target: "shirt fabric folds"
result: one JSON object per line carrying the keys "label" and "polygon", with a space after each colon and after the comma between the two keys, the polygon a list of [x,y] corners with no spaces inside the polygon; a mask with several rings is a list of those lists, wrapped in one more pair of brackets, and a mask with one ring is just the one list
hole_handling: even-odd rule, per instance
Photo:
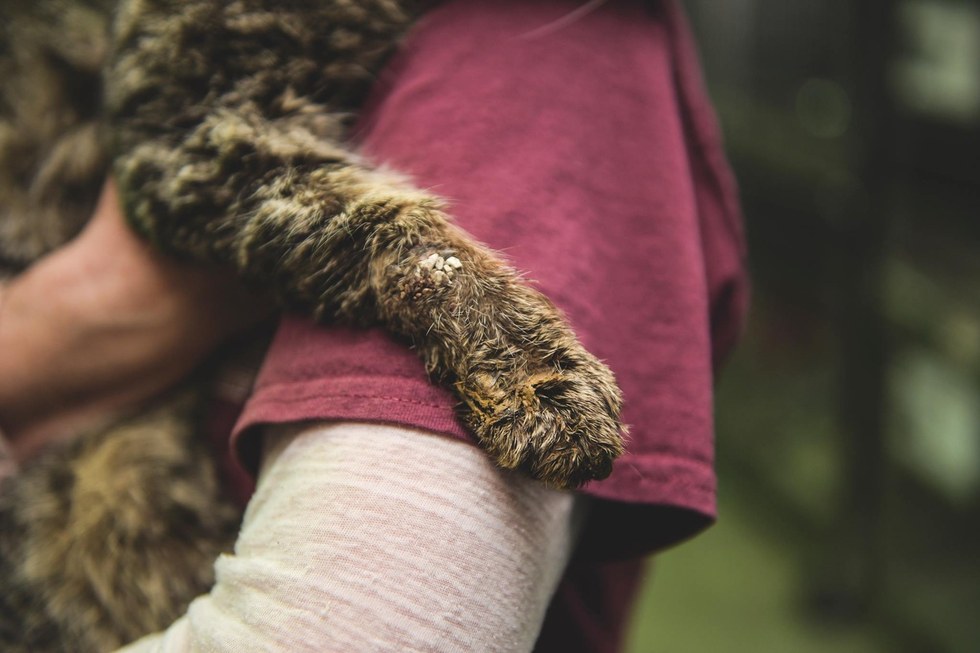
{"label": "shirt fabric folds", "polygon": [[[368,159],[409,174],[418,185],[446,198],[455,220],[477,239],[496,249],[565,312],[584,345],[613,368],[625,396],[623,419],[630,427],[629,445],[608,479],[587,484],[581,491],[595,499],[580,547],[552,604],[536,651],[616,651],[638,576],[636,557],[667,547],[704,529],[715,517],[712,402],[714,372],[735,341],[744,315],[747,295],[743,237],[734,184],[722,154],[718,129],[704,92],[690,32],[674,2],[610,1],[593,6],[564,0],[461,0],[437,6],[420,21],[381,77],[354,133]],[[380,331],[317,326],[296,315],[283,318],[256,384],[235,429],[234,446],[246,462],[255,458],[258,426],[307,420],[367,421],[399,424],[466,440],[472,438],[455,415],[456,398],[431,382],[411,348]]]}

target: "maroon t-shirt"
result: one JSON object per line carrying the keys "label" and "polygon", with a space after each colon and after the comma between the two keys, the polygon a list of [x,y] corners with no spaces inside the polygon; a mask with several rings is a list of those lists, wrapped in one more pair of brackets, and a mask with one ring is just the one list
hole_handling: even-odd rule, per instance
{"label": "maroon t-shirt", "polygon": [[[537,650],[614,651],[619,643],[623,619],[638,578],[636,563],[620,561],[673,544],[707,526],[715,516],[712,405],[713,369],[734,342],[744,312],[746,296],[741,229],[732,180],[722,156],[714,118],[705,99],[688,30],[674,3],[611,0],[587,12],[581,2],[560,0],[461,0],[440,5],[421,21],[383,75],[355,133],[364,153],[372,160],[410,174],[418,184],[446,198],[458,223],[476,238],[498,250],[566,313],[584,345],[614,369],[625,396],[624,419],[630,426],[628,450],[616,463],[612,475],[581,490],[596,499],[579,553],[551,609]],[[414,352],[382,331],[315,326],[301,317],[285,317],[236,429],[237,448],[248,457],[257,425],[305,420],[357,420],[403,424],[470,441],[471,436],[455,416],[455,396],[430,382]]]}

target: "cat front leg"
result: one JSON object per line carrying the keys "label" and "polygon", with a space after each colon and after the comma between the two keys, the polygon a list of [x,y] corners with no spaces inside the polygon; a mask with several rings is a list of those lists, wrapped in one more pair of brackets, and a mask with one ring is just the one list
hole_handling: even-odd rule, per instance
{"label": "cat front leg", "polygon": [[[262,237],[247,236],[236,250],[240,266],[271,272],[285,284],[279,288],[320,319],[360,323],[379,323],[412,342],[433,378],[454,388],[461,400],[460,414],[487,452],[504,468],[517,469],[560,489],[609,475],[613,460],[622,453],[621,396],[611,371],[580,345],[566,320],[548,299],[530,287],[494,253],[451,224],[438,199],[423,193],[394,175],[354,164],[331,171],[312,171],[305,181],[295,174],[252,195],[264,198],[246,211],[254,221],[245,231]],[[310,215],[324,216],[334,213],[311,228]],[[305,224],[305,234],[294,227]]]}
{"label": "cat front leg", "polygon": [[369,167],[348,151],[303,132],[302,119],[269,121],[243,107],[238,112],[217,111],[180,142],[144,142],[117,157],[117,174],[129,217],[159,243],[178,252],[231,265],[244,277],[273,288],[283,302],[325,321],[381,325],[413,342],[433,377],[455,388],[462,401],[461,414],[488,452],[505,468],[517,468],[556,487],[572,487],[609,474],[613,459],[622,452],[621,396],[610,371],[583,348],[557,309],[494,254],[450,223],[438,199],[418,190],[398,176]]}
{"label": "cat front leg", "polygon": [[[622,453],[624,429],[620,423],[621,395],[610,370],[582,347],[561,313],[547,298],[524,283],[499,257],[450,224],[437,208],[424,203],[377,230],[371,283],[381,318],[390,329],[412,339],[432,376],[452,384],[463,403],[459,412],[484,447],[502,467],[521,470],[554,487],[567,488],[609,475],[613,460]],[[415,220],[425,225],[418,236]]]}
{"label": "cat front leg", "polygon": [[283,8],[268,0],[242,2],[150,0],[126,3],[116,26],[114,52],[105,85],[115,152],[114,168],[127,217],[165,251],[233,266],[242,277],[272,288],[284,304],[306,311],[321,321],[381,324],[415,344],[432,376],[456,389],[462,401],[461,415],[502,467],[522,469],[554,486],[569,487],[610,474],[612,460],[623,450],[619,392],[610,371],[583,348],[554,306],[493,254],[450,224],[438,201],[395,175],[373,168],[342,144],[345,119],[370,83],[372,74],[409,22],[397,4],[378,0],[375,12],[357,18],[356,3],[302,3]]}

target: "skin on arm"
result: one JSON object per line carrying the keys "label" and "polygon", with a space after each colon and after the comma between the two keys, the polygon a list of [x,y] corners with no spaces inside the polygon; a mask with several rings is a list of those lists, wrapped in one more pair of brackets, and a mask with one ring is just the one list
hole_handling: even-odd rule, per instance
{"label": "skin on arm", "polygon": [[175,260],[154,251],[126,226],[111,179],[106,185],[92,220],[75,240],[42,259],[0,290],[0,423],[15,458],[23,459],[52,439],[69,436],[109,418],[119,410],[156,395],[184,376],[224,338],[253,324],[269,314],[269,302],[245,291],[231,275],[214,267]]}
{"label": "skin on arm", "polygon": [[518,652],[532,649],[549,603],[570,556],[584,511],[583,500],[572,493],[555,491],[519,475],[496,468],[482,451],[463,442],[398,426],[341,423],[311,424],[275,428],[267,435],[263,468],[233,554],[221,557],[216,564],[217,583],[210,593],[193,601],[187,613],[164,633],[150,636],[122,650],[126,653],[180,653],[193,650],[222,651],[425,651],[434,653],[456,651]]}

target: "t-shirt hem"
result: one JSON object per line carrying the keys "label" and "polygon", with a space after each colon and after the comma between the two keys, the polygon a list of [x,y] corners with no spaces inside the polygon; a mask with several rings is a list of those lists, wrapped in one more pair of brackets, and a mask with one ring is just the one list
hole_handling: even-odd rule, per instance
{"label": "t-shirt hem", "polygon": [[[285,382],[258,386],[246,406],[233,431],[232,442],[240,463],[254,471],[257,460],[254,436],[259,426],[307,421],[348,421],[399,424],[454,438],[475,445],[475,440],[454,412],[455,398],[445,389],[414,377],[353,376]],[[692,512],[692,532],[672,533],[669,544],[685,539],[715,520],[716,508],[714,470],[709,462],[666,451],[627,453],[616,463],[617,471],[608,479],[587,484],[579,491],[597,499],[636,507],[669,508]]]}

